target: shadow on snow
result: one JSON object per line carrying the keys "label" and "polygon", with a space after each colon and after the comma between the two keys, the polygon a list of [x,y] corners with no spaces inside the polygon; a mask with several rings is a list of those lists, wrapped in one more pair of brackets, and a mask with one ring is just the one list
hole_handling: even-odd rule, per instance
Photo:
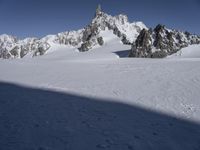
{"label": "shadow on snow", "polygon": [[121,50],[123,51],[120,51],[112,52],[117,55],[121,58],[127,58],[129,54],[130,50]]}
{"label": "shadow on snow", "polygon": [[138,107],[114,102],[109,102],[105,100],[91,98],[47,90],[30,88],[8,83],[0,83],[0,150],[93,150],[98,149],[121,150],[144,150],[148,149],[159,150],[200,150],[200,125],[196,123],[179,119],[174,117],[155,112]]}

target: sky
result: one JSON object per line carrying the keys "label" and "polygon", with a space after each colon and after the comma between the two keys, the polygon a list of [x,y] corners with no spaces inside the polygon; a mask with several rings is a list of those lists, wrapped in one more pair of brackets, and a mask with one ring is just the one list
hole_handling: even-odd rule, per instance
{"label": "sky", "polygon": [[98,4],[101,4],[103,11],[111,15],[126,14],[129,18],[129,22],[137,21],[141,21],[145,23],[149,27],[154,27],[158,24],[165,24],[168,28],[179,29],[184,31],[186,30],[192,33],[199,34],[200,36],[200,0],[0,0],[0,34],[9,34],[14,35],[21,38],[30,37],[42,37],[49,34],[55,34],[59,32],[67,31],[72,30],[76,30],[82,28],[88,24],[94,16],[95,10]]}

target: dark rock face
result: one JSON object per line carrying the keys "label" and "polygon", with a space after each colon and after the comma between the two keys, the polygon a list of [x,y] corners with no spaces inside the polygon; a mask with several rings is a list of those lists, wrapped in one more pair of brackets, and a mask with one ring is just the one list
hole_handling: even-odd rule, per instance
{"label": "dark rock face", "polygon": [[81,52],[84,52],[89,50],[94,46],[92,45],[96,45],[98,43],[101,47],[104,43],[104,41],[102,37],[98,37],[98,38],[94,36],[93,38],[93,36],[89,36],[88,40],[87,40],[83,43],[80,45],[82,46],[77,49]]}
{"label": "dark rock face", "polygon": [[11,58],[11,55],[7,49],[2,49],[4,50],[1,50],[0,54],[0,58],[7,59]]}
{"label": "dark rock face", "polygon": [[149,32],[145,29],[143,29],[135,42],[132,46],[132,50],[130,54],[130,57],[149,57],[150,54],[151,56],[151,42],[152,44],[151,38]]}
{"label": "dark rock face", "polygon": [[10,51],[11,55],[13,55],[15,57],[19,57],[19,53],[18,52],[20,48],[17,46],[15,47]]}
{"label": "dark rock face", "polygon": [[193,35],[188,32],[182,32],[174,30],[168,30],[165,26],[158,24],[154,30],[150,29],[148,31],[144,29],[140,32],[140,34],[137,38],[136,42],[132,44],[132,48],[130,52],[129,57],[137,57],[156,58],[162,58],[172,54],[175,53],[182,48],[186,47],[189,45],[194,44],[198,44],[200,43],[200,39],[197,35]]}
{"label": "dark rock face", "polygon": [[98,37],[100,38],[97,38],[98,43],[101,47],[104,43],[104,41],[102,37]]}
{"label": "dark rock face", "polygon": [[[22,58],[30,51],[28,50],[32,50],[25,47],[21,46],[20,57],[21,58]],[[35,54],[35,56],[36,56],[36,55]]]}
{"label": "dark rock face", "polygon": [[83,43],[80,48],[77,49],[81,52],[84,52],[89,50],[91,46],[91,43],[88,41],[87,41]]}
{"label": "dark rock face", "polygon": [[97,35],[98,33],[98,29],[97,24],[93,23],[93,24],[87,26],[84,31],[83,33],[83,37],[82,38],[83,42],[88,41],[93,37]]}
{"label": "dark rock face", "polygon": [[83,34],[82,41],[84,42],[82,43],[80,48],[78,48],[80,52],[84,52],[87,51],[92,48],[92,46],[97,44],[98,42],[98,37],[97,39],[99,32],[97,25],[98,24],[93,23],[92,24],[87,26],[84,31]]}
{"label": "dark rock face", "polygon": [[122,35],[122,43],[125,45],[132,45],[132,43],[128,40],[127,39],[126,35]]}
{"label": "dark rock face", "polygon": [[156,51],[150,55],[150,58],[163,58],[167,56],[168,55],[167,52],[163,51]]}

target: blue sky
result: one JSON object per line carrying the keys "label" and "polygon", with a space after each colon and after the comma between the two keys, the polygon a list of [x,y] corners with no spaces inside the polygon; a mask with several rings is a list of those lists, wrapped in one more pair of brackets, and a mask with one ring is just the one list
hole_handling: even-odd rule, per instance
{"label": "blue sky", "polygon": [[128,15],[130,21],[142,21],[149,27],[153,27],[159,23],[164,24],[168,27],[182,30],[186,30],[193,33],[200,34],[200,0],[0,0],[0,34],[6,33],[14,35],[23,38],[29,36],[33,36],[40,37],[44,36],[48,34],[54,34],[60,32],[74,29],[75,30],[83,27],[89,23],[94,15],[97,4],[101,4],[104,11],[112,15],[116,15],[122,13]]}

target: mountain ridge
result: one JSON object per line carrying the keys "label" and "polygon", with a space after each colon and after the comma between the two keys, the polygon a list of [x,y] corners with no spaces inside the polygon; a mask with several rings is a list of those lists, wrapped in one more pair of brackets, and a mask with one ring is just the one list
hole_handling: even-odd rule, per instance
{"label": "mountain ridge", "polygon": [[129,57],[133,57],[152,58],[162,58],[175,53],[183,48],[190,46],[188,45],[200,44],[200,37],[196,35],[190,34],[188,31],[184,32],[177,30],[172,30],[167,28],[163,25],[159,24],[153,29],[151,28],[147,30],[145,29],[142,30],[136,40],[132,45],[131,51],[130,52]]}
{"label": "mountain ridge", "polygon": [[[1,40],[1,34],[0,37],[0,58],[8,59],[11,58],[22,58],[29,53],[32,53],[32,57],[40,55],[44,55],[49,49],[52,43],[57,44],[65,45],[69,45],[75,48],[79,49],[80,52],[87,51],[97,45],[101,46],[104,42],[102,37],[99,37],[99,33],[109,27],[109,30],[113,30],[113,33],[122,39],[123,43],[130,44],[135,40],[139,33],[144,27],[148,28],[141,22],[128,23],[128,17],[121,14],[117,16],[111,16],[105,13],[101,9],[98,5],[95,15],[90,24],[83,28],[75,31],[68,31],[59,33],[55,35],[48,35],[42,38],[26,38],[21,40],[13,36],[7,35],[6,40]],[[132,34],[128,34],[127,27],[132,28]]]}
{"label": "mountain ridge", "polygon": [[[80,52],[84,52],[94,48],[96,46],[103,46],[105,37],[100,36],[101,32],[107,29],[112,31],[114,35],[120,38],[123,44],[128,45],[133,45],[129,55],[131,57],[150,57],[151,54],[146,50],[142,50],[137,47],[138,46],[137,41],[144,29],[150,32],[151,28],[149,30],[143,22],[134,22],[130,23],[126,15],[122,14],[116,16],[112,16],[102,11],[100,4],[96,10],[94,17],[90,23],[85,27],[81,29],[74,31],[69,31],[61,32],[57,34],[53,35],[48,35],[42,38],[29,37],[21,40],[14,36],[4,34],[0,36],[0,58],[6,59],[13,58],[22,58],[28,54],[32,54],[32,57],[43,55],[51,48],[52,44],[64,45],[68,45],[79,50]],[[138,49],[142,53],[144,52],[149,54],[142,55],[144,54],[135,55],[135,54]],[[180,49],[180,47],[176,49],[171,52],[166,54],[170,54]],[[193,35],[194,36],[200,40],[200,37]],[[148,39],[154,40],[154,37]],[[193,34],[188,33],[191,35]]]}

